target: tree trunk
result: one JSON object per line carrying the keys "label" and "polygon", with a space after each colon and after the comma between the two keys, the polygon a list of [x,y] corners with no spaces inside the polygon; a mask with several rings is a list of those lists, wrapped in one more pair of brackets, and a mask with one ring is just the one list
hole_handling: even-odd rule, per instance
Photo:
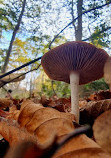
{"label": "tree trunk", "polygon": [[20,14],[17,25],[16,25],[14,30],[13,33],[10,43],[6,56],[6,58],[2,69],[2,73],[5,73],[6,71],[7,66],[9,62],[9,59],[11,52],[13,44],[13,43],[15,39],[16,34],[19,29],[20,24],[22,19],[23,13],[25,8],[26,0],[23,1],[23,2],[21,14]]}
{"label": "tree trunk", "polygon": [[[78,18],[77,25],[75,32],[75,38],[77,42],[78,40],[81,41],[82,39],[82,16],[81,16]],[[82,14],[82,10],[83,0],[77,0],[77,16],[81,15]]]}

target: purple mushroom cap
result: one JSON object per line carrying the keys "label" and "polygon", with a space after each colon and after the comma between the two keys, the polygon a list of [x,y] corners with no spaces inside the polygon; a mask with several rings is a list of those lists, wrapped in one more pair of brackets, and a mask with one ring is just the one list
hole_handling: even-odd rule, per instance
{"label": "purple mushroom cap", "polygon": [[42,58],[41,62],[44,69],[44,70],[49,77],[50,78],[54,80],[63,81],[67,83],[70,83],[70,75],[71,71],[77,72],[79,75],[79,84],[85,84],[103,77],[104,71],[104,65],[106,61],[109,56],[103,49],[98,48],[91,44],[85,42],[77,41],[71,41],[73,42],[68,42],[57,47],[51,50],[45,54]]}

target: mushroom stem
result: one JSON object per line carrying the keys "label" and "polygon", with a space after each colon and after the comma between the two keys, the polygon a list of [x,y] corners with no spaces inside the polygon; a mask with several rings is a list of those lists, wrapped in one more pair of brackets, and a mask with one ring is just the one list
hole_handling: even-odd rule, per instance
{"label": "mushroom stem", "polygon": [[70,80],[71,94],[71,114],[72,112],[75,116],[77,123],[79,123],[79,93],[78,95],[79,89],[79,74],[73,71],[70,73]]}

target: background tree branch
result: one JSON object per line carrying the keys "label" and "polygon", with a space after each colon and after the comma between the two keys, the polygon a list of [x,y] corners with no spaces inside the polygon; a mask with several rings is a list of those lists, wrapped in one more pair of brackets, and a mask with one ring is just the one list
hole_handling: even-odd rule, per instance
{"label": "background tree branch", "polygon": [[6,76],[21,69],[37,61],[41,59],[41,57],[38,58],[33,60],[29,62],[24,64],[25,65],[21,65],[21,66],[14,69],[0,76],[0,80],[1,79]]}
{"label": "background tree branch", "polygon": [[110,1],[100,6],[95,7],[91,9],[85,11],[72,21],[61,30],[53,39],[50,43],[49,45],[49,49],[51,49],[51,46],[52,44],[59,35],[68,27],[73,23],[79,18],[83,15],[87,13],[95,10],[98,9],[105,7],[107,5],[111,4],[111,0]]}
{"label": "background tree branch", "polygon": [[40,63],[37,68],[32,69],[24,73],[23,73],[20,75],[14,78],[9,81],[5,82],[3,82],[0,84],[0,88],[7,84],[12,82],[17,79],[33,71],[38,70],[41,65]]}
{"label": "background tree branch", "polygon": [[96,36],[97,36],[106,31],[111,29],[111,27],[108,27],[104,29],[97,33],[93,33],[90,37],[87,38],[82,40],[83,41],[93,40],[93,37]]}

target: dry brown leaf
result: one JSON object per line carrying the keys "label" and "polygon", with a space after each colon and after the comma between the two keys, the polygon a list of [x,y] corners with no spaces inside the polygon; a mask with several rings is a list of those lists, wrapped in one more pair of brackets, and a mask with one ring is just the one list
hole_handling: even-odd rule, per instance
{"label": "dry brown leaf", "polygon": [[99,148],[101,147],[94,142],[94,141],[89,138],[84,134],[77,136],[73,138],[65,144],[64,144],[62,148],[58,150],[56,154],[55,153],[54,157],[55,158],[66,153],[81,149],[88,148]]}
{"label": "dry brown leaf", "polygon": [[74,115],[69,113],[64,113],[64,112],[62,113],[58,111],[55,109],[47,107],[44,107],[40,104],[36,104],[31,101],[26,101],[22,103],[20,111],[20,114],[18,118],[18,123],[22,126],[26,126],[27,130],[33,133],[36,128],[43,123],[48,120],[55,118],[63,118],[73,121],[74,119]]}
{"label": "dry brown leaf", "polygon": [[[27,101],[23,102],[20,110],[20,114],[18,118],[18,122],[19,122],[21,126],[25,126],[28,130],[32,132],[32,134],[29,134],[24,128],[24,130],[20,127],[15,125],[15,123],[13,126],[7,123],[7,121],[1,121],[0,124],[0,132],[11,145],[16,143],[20,141],[21,139],[26,140],[32,140],[28,138],[33,138],[38,141],[36,142],[44,146],[45,144],[49,144],[50,140],[50,138],[54,138],[56,134],[57,136],[57,141],[60,141],[66,135],[73,131],[74,131],[75,128],[72,121],[74,116],[68,113],[63,113],[56,110],[55,109],[46,107],[46,108],[39,104],[35,104],[31,101]],[[103,158],[105,155],[105,158],[109,158],[109,156],[92,140],[85,135],[81,135],[72,139],[68,142],[62,147],[58,151],[53,157],[56,158],[62,158],[62,157],[66,158],[69,156],[70,158],[75,156],[75,157],[79,158],[81,155],[81,158],[90,158],[88,157],[95,158]],[[25,157],[23,158],[27,158],[29,157]],[[32,149],[31,152],[33,151]]]}
{"label": "dry brown leaf", "polygon": [[40,104],[36,104],[31,101],[26,101],[22,103],[20,111],[20,114],[18,118],[18,122],[21,126],[25,126],[30,120],[32,117],[34,112],[39,109],[43,108],[44,107]]}
{"label": "dry brown leaf", "polygon": [[40,103],[45,107],[47,107],[50,101],[50,100],[45,97],[47,96],[41,96]]}
{"label": "dry brown leaf", "polygon": [[29,141],[25,140],[19,143],[14,146],[11,147],[5,157],[6,158],[43,158],[47,157],[47,158],[49,157],[45,155],[49,155],[49,152],[51,152],[51,148],[52,150],[56,142],[56,138],[53,134],[53,136],[49,138],[49,142],[48,143],[43,145],[44,146],[39,145],[37,142],[32,140],[33,141],[29,140],[27,140]]}
{"label": "dry brown leaf", "polygon": [[59,100],[56,96],[49,99],[48,99],[44,96],[42,96],[40,102],[44,107],[52,107],[61,112],[68,112],[66,111],[70,112],[71,110],[71,99],[69,98],[70,99],[66,98],[59,98]]}
{"label": "dry brown leaf", "polygon": [[[42,105],[33,103],[32,101],[26,101],[22,103],[20,111],[20,114],[18,118],[18,122],[20,125],[21,126],[25,126],[27,130],[31,133],[35,133],[38,139],[42,144],[48,141],[49,138],[53,133],[57,135],[58,136],[62,135],[67,134],[73,130],[74,130],[74,126],[72,121],[74,120],[74,115],[73,115],[69,113],[60,112],[55,109],[47,107],[43,107]],[[49,130],[50,128],[50,132]]]}
{"label": "dry brown leaf", "polygon": [[88,100],[80,99],[79,102],[79,107],[82,108],[83,106],[83,109],[85,105],[86,106],[88,102],[86,101]]}
{"label": "dry brown leaf", "polygon": [[56,110],[52,108],[46,107],[48,108],[42,108],[35,111],[32,117],[28,123],[27,122],[26,127],[28,131],[33,133],[37,127],[38,127],[43,123],[51,119],[56,118],[64,118],[70,120],[72,119],[73,122],[74,118],[74,115],[72,115],[68,113],[63,113]]}
{"label": "dry brown leaf", "polygon": [[105,112],[96,119],[94,125],[93,124],[94,137],[96,141],[103,149],[107,151],[111,154],[111,110]]}
{"label": "dry brown leaf", "polygon": [[[77,158],[110,158],[110,156],[106,153],[93,141],[84,135],[81,135],[74,138],[70,141],[65,144],[53,157],[56,158],[68,158],[66,157],[74,158],[72,157]],[[50,142],[50,137],[49,139],[50,143],[44,148],[44,146],[38,146],[38,144],[33,142],[28,141],[24,142],[21,143],[23,144],[17,144],[19,145],[15,146],[17,148],[11,148],[11,152],[8,152],[7,156],[4,158],[20,158],[18,157],[25,158],[44,158],[45,156],[48,158],[50,158],[45,155],[47,155],[47,153],[51,152],[52,148],[54,147],[55,139],[51,139],[51,141]]]}
{"label": "dry brown leaf", "polygon": [[[51,119],[43,123],[36,129],[34,133],[37,137],[40,143],[40,144],[44,144],[44,143],[48,142],[48,140],[53,133],[58,136],[61,136],[69,133],[73,131],[74,129],[74,127],[72,121],[62,118],[53,118],[55,119]],[[49,130],[50,128],[50,132]]]}
{"label": "dry brown leaf", "polygon": [[9,112],[12,113],[16,110],[17,110],[17,109],[16,105],[14,105],[9,108]]}
{"label": "dry brown leaf", "polygon": [[12,105],[14,106],[9,107],[9,112],[1,110],[0,111],[0,116],[1,116],[8,119],[17,120],[20,113],[20,110],[17,110],[17,109],[16,105]]}
{"label": "dry brown leaf", "polygon": [[70,152],[57,157],[58,158],[110,158],[110,155],[109,155],[102,150],[103,149],[97,148],[84,148],[86,149],[81,149]]}
{"label": "dry brown leaf", "polygon": [[25,100],[24,99],[21,105],[20,110],[21,111],[22,111],[24,107],[32,103],[32,101],[28,99]]}
{"label": "dry brown leaf", "polygon": [[61,98],[54,100],[50,100],[49,104],[47,105],[50,106],[56,109],[61,112],[68,112],[66,111],[70,112],[71,110],[71,99]]}
{"label": "dry brown leaf", "polygon": [[93,101],[88,102],[88,104],[80,109],[80,123],[84,124],[86,123],[90,123],[92,124],[96,118],[104,112],[110,109],[111,109],[111,99],[105,99],[107,100]]}
{"label": "dry brown leaf", "polygon": [[[50,138],[57,136],[57,141],[60,141],[66,135],[73,131],[74,131],[75,128],[72,121],[73,121],[74,117],[72,114],[68,113],[60,112],[55,109],[48,107],[44,107],[40,104],[36,104],[29,100],[22,102],[21,109],[19,110],[18,111],[15,107],[11,108],[12,115],[13,115],[12,119],[17,118],[16,115],[20,115],[18,117],[18,122],[20,125],[19,127],[18,125],[12,124],[14,125],[11,124],[7,121],[2,120],[0,123],[0,132],[7,141],[12,145],[16,144],[22,140],[28,140],[28,141],[32,139],[34,142],[35,140],[41,145],[48,144],[49,141],[50,143]],[[85,135],[81,135],[72,139],[68,142],[62,147],[58,151],[53,157],[56,158],[62,158],[62,157],[66,158],[69,156],[70,158],[73,157],[81,156],[81,158],[90,157],[99,158],[105,156],[107,156],[104,158],[109,158],[107,154],[92,140]],[[97,117],[97,115],[95,112],[96,109],[100,112],[100,103],[96,104],[93,108],[93,115]],[[106,108],[106,106],[102,106],[103,110],[107,110],[110,106]],[[30,133],[31,132],[33,134],[29,134],[26,130],[27,129]],[[91,110],[88,110],[89,114],[91,114]],[[25,127],[26,129],[24,129],[20,127],[21,126]],[[93,156],[97,155],[96,156],[96,157]]]}
{"label": "dry brown leaf", "polygon": [[14,110],[13,112],[9,113],[7,117],[6,116],[7,119],[18,120],[19,114],[20,114],[20,110]]}
{"label": "dry brown leaf", "polygon": [[[16,121],[14,122],[8,120],[3,118],[0,118],[1,119],[0,124],[0,132],[3,136],[9,143],[10,144],[10,148],[8,152],[5,157],[6,158],[30,158],[30,157],[34,158],[38,157],[42,157],[47,150],[49,151],[51,146],[55,143],[56,139],[54,132],[50,137],[47,143],[43,144],[43,146],[40,145],[38,141],[36,136],[32,134],[32,135],[27,132],[26,129],[22,128],[18,125]],[[37,150],[34,150],[35,149]]]}
{"label": "dry brown leaf", "polygon": [[11,147],[5,156],[5,158],[38,158],[42,157],[42,156],[44,152],[44,150],[38,147],[36,143],[28,141],[27,142],[23,142],[19,144],[18,144],[12,148]]}
{"label": "dry brown leaf", "polygon": [[12,106],[13,105],[13,101],[7,98],[0,98],[0,109],[1,109]]}
{"label": "dry brown leaf", "polygon": [[1,110],[0,111],[0,116],[6,118],[10,115],[9,112]]}
{"label": "dry brown leaf", "polygon": [[91,100],[95,101],[94,100],[96,101],[108,99],[111,99],[111,92],[108,90],[104,91],[102,90],[98,92],[96,92],[94,93],[89,96],[86,100],[89,101],[93,101]]}
{"label": "dry brown leaf", "polygon": [[26,130],[27,129],[21,128],[18,126],[16,121],[12,121],[2,118],[0,118],[0,133],[4,138],[6,140],[11,144],[9,145],[15,145],[15,144],[24,140],[35,140],[34,136],[29,134]]}

